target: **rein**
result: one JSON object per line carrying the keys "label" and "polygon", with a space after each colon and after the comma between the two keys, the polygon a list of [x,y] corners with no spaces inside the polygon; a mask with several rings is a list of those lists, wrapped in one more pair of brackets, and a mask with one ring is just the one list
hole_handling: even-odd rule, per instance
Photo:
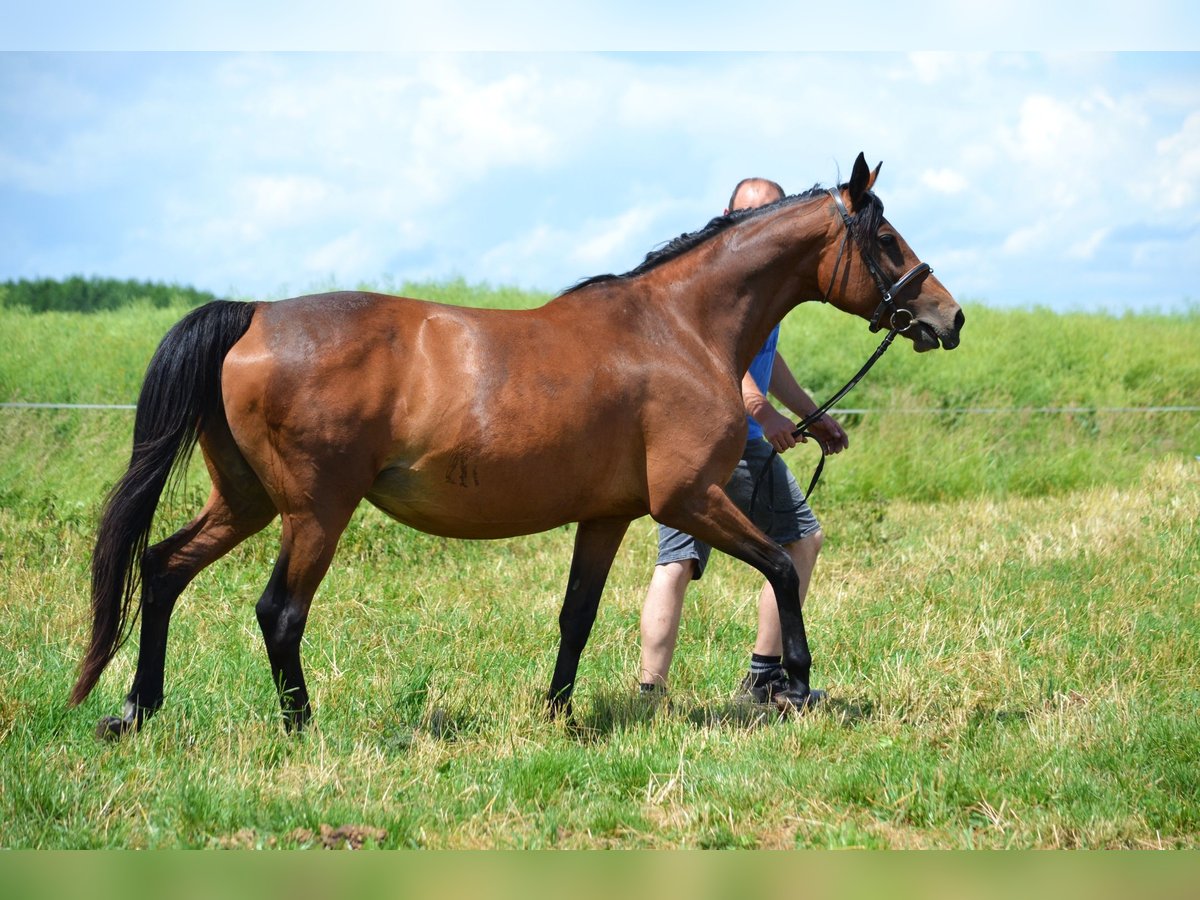
{"label": "rein", "polygon": [[[796,438],[812,438],[822,453],[805,494],[806,499],[816,487],[822,473],[827,454],[821,440],[807,429],[821,418],[838,402],[855,387],[892,344],[897,335],[904,330],[892,327],[872,355],[860,369],[843,387],[824,403],[798,423],[791,433]],[[773,449],[772,457],[778,455],[778,451]],[[751,510],[755,499],[752,495]]]}
{"label": "rein", "polygon": [[[908,331],[916,321],[915,316],[907,307],[898,307],[893,297],[909,285],[931,274],[933,270],[927,263],[920,262],[894,282],[889,285],[878,263],[865,247],[860,245],[861,257],[881,293],[882,300],[870,319],[869,329],[873,334],[881,330],[881,321],[885,313],[889,316],[890,328],[880,344],[867,361],[851,379],[831,397],[800,421],[791,433],[794,438],[811,438],[820,450],[821,455],[804,496],[805,502],[816,488],[823,470],[827,454],[822,441],[808,429],[852,390],[889,348],[898,334]],[[852,234],[852,220],[838,190],[832,188],[827,191],[833,200],[842,218],[846,230],[839,248],[829,286],[821,301],[828,303],[840,268],[845,248]],[[774,449],[755,481],[749,508],[752,514],[763,476],[771,471],[771,463],[779,451]]]}

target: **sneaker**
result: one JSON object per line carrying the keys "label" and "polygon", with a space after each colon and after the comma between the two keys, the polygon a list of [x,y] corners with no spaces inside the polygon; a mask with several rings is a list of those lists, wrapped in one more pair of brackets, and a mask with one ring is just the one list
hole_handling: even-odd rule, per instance
{"label": "sneaker", "polygon": [[735,699],[741,702],[760,704],[766,704],[771,703],[776,695],[787,691],[790,684],[786,670],[780,667],[759,675],[749,673],[743,678]]}
{"label": "sneaker", "polygon": [[[738,702],[761,705],[774,704],[784,711],[798,707],[793,700],[785,696],[791,685],[786,671],[781,666],[768,672],[757,676],[747,672],[734,699]],[[802,708],[809,708],[823,701],[826,695],[822,690],[812,689],[798,706]]]}
{"label": "sneaker", "polygon": [[650,710],[666,709],[670,707],[670,702],[666,686],[660,683],[649,684],[643,683],[639,685],[638,698],[639,705]]}

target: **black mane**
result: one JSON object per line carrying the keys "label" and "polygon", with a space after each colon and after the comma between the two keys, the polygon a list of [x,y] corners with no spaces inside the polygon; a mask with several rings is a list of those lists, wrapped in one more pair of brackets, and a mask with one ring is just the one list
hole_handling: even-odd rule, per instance
{"label": "black mane", "polygon": [[[693,232],[685,233],[650,251],[639,265],[623,274],[602,274],[583,279],[565,290],[562,295],[573,293],[597,284],[633,279],[677,258],[719,234],[748,219],[768,214],[780,208],[813,198],[825,192],[825,188],[818,184],[804,192],[786,197],[765,206],[734,211],[711,219],[703,228]],[[874,194],[868,194],[871,202],[851,216],[851,233],[861,246],[867,246],[877,231],[883,216],[883,205]]]}

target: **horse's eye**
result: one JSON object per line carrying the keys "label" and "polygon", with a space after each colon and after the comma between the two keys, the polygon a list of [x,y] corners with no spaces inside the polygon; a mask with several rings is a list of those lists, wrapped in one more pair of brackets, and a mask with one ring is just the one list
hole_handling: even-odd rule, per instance
{"label": "horse's eye", "polygon": [[878,239],[881,246],[888,247],[895,245],[896,241],[895,236],[889,233],[884,233],[879,235]]}

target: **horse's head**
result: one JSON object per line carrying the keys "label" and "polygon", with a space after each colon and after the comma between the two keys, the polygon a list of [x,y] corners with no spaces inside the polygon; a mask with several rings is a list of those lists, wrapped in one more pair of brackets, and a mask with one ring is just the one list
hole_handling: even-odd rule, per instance
{"label": "horse's head", "polygon": [[836,307],[871,321],[872,330],[895,328],[912,341],[915,351],[958,347],[964,316],[960,306],[883,215],[882,202],[871,192],[882,164],[870,171],[862,152],[856,159],[849,182],[829,191],[832,204],[840,214],[833,217],[836,224],[821,260],[819,282],[828,285],[825,299]]}

